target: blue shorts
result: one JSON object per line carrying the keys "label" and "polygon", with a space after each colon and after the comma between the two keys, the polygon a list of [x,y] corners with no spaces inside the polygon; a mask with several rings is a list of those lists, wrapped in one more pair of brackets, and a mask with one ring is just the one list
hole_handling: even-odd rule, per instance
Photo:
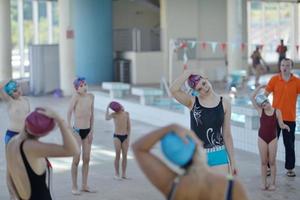
{"label": "blue shorts", "polygon": [[215,166],[228,164],[229,163],[228,159],[228,155],[225,146],[218,146],[216,147],[205,149],[206,151],[207,159],[207,163],[210,167]]}
{"label": "blue shorts", "polygon": [[5,139],[5,144],[7,145],[10,140],[15,136],[20,133],[16,132],[8,130],[7,130],[5,136],[4,141]]}

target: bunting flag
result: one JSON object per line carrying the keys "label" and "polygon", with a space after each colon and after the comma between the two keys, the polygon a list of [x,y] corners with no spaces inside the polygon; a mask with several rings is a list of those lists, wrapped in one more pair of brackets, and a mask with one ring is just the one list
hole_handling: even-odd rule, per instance
{"label": "bunting flag", "polygon": [[188,67],[188,66],[189,65],[185,64],[183,66],[185,71]]}
{"label": "bunting flag", "polygon": [[202,42],[201,45],[202,49],[206,49],[207,45],[207,43],[206,42]]}
{"label": "bunting flag", "polygon": [[216,42],[211,42],[211,47],[213,52],[215,53],[216,52],[216,48],[218,43]]}
{"label": "bunting flag", "polygon": [[237,45],[235,44],[237,43],[231,43],[231,49],[234,50],[235,50]]}
{"label": "bunting flag", "polygon": [[221,43],[221,48],[223,52],[225,52],[227,47],[227,44],[225,43]]}
{"label": "bunting flag", "polygon": [[190,48],[193,48],[191,49],[195,48],[196,44],[196,41],[191,41],[190,44]]}
{"label": "bunting flag", "polygon": [[241,50],[244,51],[246,46],[245,43],[241,43]]}
{"label": "bunting flag", "polygon": [[[169,46],[173,49],[174,53],[175,51],[177,54],[179,49],[183,49],[183,61],[185,66],[188,61],[187,50],[196,48],[197,44],[201,45],[199,47],[204,50],[208,48],[207,47],[209,44],[213,53],[216,53],[218,47],[224,54],[226,51],[231,50],[236,51],[238,47],[241,51],[245,51],[247,47],[251,47],[249,51],[254,51],[258,46],[260,50],[263,50],[265,46],[266,48],[267,49],[276,51],[277,45],[273,43],[267,44],[249,44],[244,42],[238,43],[240,42],[226,42],[208,41],[188,40],[171,40],[171,45]],[[292,45],[288,45],[290,48],[296,48],[297,53],[299,53],[299,50],[300,44],[295,44],[295,46],[293,47]]]}
{"label": "bunting flag", "polygon": [[180,49],[184,49],[187,48],[187,43],[185,42],[181,42],[179,47]]}
{"label": "bunting flag", "polygon": [[189,61],[188,60],[187,52],[185,51],[183,56],[183,60],[185,64]]}

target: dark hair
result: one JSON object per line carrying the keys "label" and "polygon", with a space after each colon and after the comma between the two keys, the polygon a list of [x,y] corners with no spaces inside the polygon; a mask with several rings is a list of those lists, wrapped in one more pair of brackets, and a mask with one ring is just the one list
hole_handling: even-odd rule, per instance
{"label": "dark hair", "polygon": [[[290,61],[291,62],[291,66],[294,67],[294,63],[292,59],[288,58],[284,58],[280,61],[282,62],[283,61]],[[280,64],[281,64],[281,63],[280,62]]]}

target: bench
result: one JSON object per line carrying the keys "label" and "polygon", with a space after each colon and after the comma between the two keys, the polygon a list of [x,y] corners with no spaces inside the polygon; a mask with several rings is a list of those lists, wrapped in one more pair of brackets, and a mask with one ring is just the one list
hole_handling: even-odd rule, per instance
{"label": "bench", "polygon": [[140,97],[140,104],[145,105],[149,105],[153,104],[156,97],[163,96],[164,93],[163,90],[155,88],[143,87],[136,87],[131,89],[131,93]]}
{"label": "bench", "polygon": [[128,92],[130,88],[130,84],[118,82],[103,82],[102,84],[102,88],[109,91],[110,98],[122,98],[124,94],[124,93]]}

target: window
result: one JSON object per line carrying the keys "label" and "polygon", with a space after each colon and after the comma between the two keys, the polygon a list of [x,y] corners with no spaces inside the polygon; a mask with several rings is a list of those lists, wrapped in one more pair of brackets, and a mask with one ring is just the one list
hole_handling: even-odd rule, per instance
{"label": "window", "polygon": [[294,3],[277,2],[273,2],[249,1],[248,4],[248,51],[250,56],[257,45],[262,45],[262,57],[268,62],[278,62],[278,55],[276,52],[276,48],[280,43],[280,39],[283,39],[285,44],[288,47],[287,56],[295,60],[296,56],[296,51],[294,23],[294,7],[298,5]]}
{"label": "window", "polygon": [[[29,46],[34,43],[34,34],[33,11],[32,0],[11,0],[11,5],[10,9],[11,13],[11,27],[12,49],[12,77],[15,79],[22,78],[26,78],[30,76]],[[47,1],[39,1],[38,4],[38,23],[39,29],[38,34],[39,40],[39,44],[46,44],[50,43],[49,40],[48,29],[50,28],[47,20]],[[52,11],[52,22],[51,26],[52,34],[52,43],[59,43],[59,28],[58,5],[56,1],[51,3]],[[21,20],[23,24],[19,24],[18,16],[22,16],[22,20]],[[21,14],[19,9],[18,11],[19,6],[22,12]],[[22,30],[20,33],[20,27]]]}

